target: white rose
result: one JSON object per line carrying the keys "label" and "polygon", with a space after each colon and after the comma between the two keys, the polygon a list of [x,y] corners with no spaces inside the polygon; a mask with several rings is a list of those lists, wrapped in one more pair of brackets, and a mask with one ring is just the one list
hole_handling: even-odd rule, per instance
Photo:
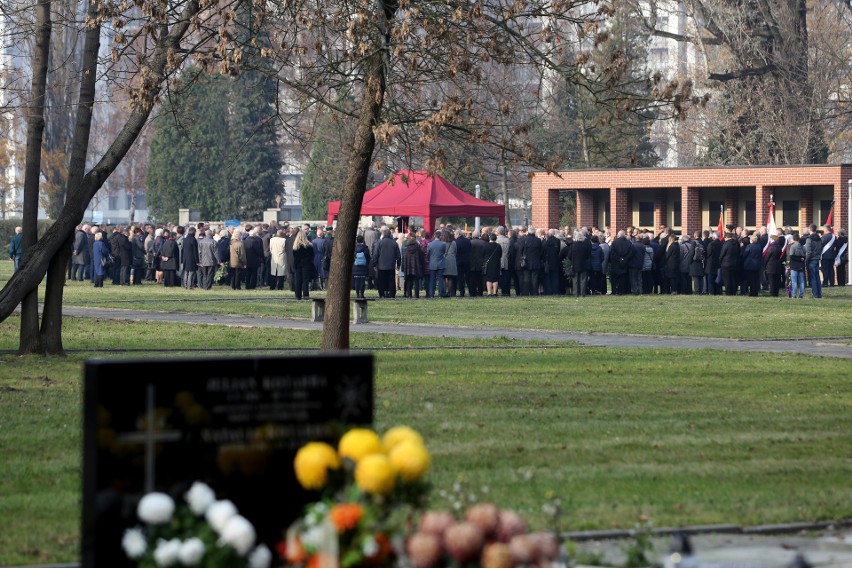
{"label": "white rose", "polygon": [[272,560],[272,553],[266,545],[260,545],[254,549],[254,550],[249,557],[248,562],[248,568],[269,568]]}
{"label": "white rose", "polygon": [[206,484],[196,481],[185,495],[185,498],[192,512],[198,516],[204,515],[209,506],[216,500],[214,491]]}
{"label": "white rose", "polygon": [[181,543],[179,539],[166,540],[160,539],[154,551],[154,560],[159,567],[165,568],[173,565],[177,563],[179,559],[179,555],[181,547]]}
{"label": "white rose", "polygon": [[126,530],[122,539],[122,546],[128,557],[135,560],[141,558],[145,553],[147,549],[147,542],[144,534],[139,527]]}
{"label": "white rose", "polygon": [[143,521],[150,524],[159,524],[168,523],[171,519],[175,509],[175,504],[172,498],[166,494],[157,492],[153,492],[146,495],[140,500],[137,511],[138,517]]}
{"label": "white rose", "polygon": [[237,551],[240,556],[245,556],[251,549],[254,545],[256,537],[255,529],[249,521],[240,515],[234,515],[229,519],[222,532],[219,540],[220,544],[226,544],[231,546]]}
{"label": "white rose", "polygon": [[205,516],[206,520],[218,534],[221,534],[227,523],[233,516],[237,515],[237,510],[234,504],[228,500],[221,500],[210,504],[206,511]]}
{"label": "white rose", "polygon": [[205,544],[198,538],[194,537],[182,542],[179,553],[179,559],[182,564],[186,566],[194,566],[200,563],[204,556],[205,552]]}

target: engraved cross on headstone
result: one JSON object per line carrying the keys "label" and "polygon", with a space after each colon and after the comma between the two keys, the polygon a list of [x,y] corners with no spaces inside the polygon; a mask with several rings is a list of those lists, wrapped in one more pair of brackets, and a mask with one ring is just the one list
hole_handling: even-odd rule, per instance
{"label": "engraved cross on headstone", "polygon": [[145,493],[149,493],[155,490],[155,467],[156,447],[157,443],[181,441],[182,435],[181,431],[156,431],[156,411],[155,388],[152,383],[146,386],[146,403],[145,430],[120,436],[121,441],[144,443],[145,447]]}

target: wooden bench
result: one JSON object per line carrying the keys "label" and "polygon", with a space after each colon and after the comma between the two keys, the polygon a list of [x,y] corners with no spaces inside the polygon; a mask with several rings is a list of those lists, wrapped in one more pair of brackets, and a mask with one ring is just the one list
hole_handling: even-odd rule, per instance
{"label": "wooden bench", "polygon": [[[352,302],[353,324],[363,324],[368,323],[368,303],[376,300],[369,298],[352,298]],[[324,321],[325,305],[326,298],[312,298],[312,322],[320,322]]]}

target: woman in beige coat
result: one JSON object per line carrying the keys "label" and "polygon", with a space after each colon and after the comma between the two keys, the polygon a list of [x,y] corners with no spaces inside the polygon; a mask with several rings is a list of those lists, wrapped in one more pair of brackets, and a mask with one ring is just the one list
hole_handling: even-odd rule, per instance
{"label": "woman in beige coat", "polygon": [[237,290],[241,289],[241,284],[244,277],[244,271],[246,267],[246,257],[244,245],[242,238],[242,231],[234,231],[230,243],[230,261],[229,265],[231,274],[231,288]]}
{"label": "woman in beige coat", "polygon": [[285,248],[285,230],[280,230],[269,241],[270,252],[271,256],[270,261],[270,290],[282,290],[287,272]]}

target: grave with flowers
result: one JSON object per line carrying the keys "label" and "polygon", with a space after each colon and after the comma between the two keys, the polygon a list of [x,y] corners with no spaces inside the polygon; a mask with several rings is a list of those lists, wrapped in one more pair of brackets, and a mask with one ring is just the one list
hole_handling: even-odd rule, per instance
{"label": "grave with flowers", "polygon": [[[83,521],[81,557],[83,567],[164,566],[259,566],[287,529],[313,497],[298,484],[292,463],[298,449],[310,441],[335,441],[351,426],[373,423],[373,363],[370,355],[314,357],[175,360],[157,362],[137,361],[87,361],[84,382]],[[145,553],[137,555],[144,540]]]}

